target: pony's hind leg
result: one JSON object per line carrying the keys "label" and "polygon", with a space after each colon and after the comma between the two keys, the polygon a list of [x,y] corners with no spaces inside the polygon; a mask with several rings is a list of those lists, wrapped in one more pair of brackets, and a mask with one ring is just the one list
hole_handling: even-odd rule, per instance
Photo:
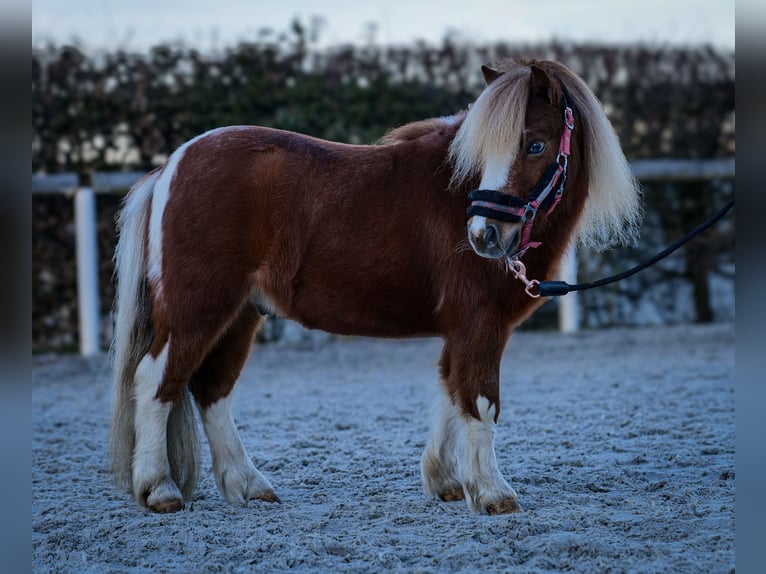
{"label": "pony's hind leg", "polygon": [[233,388],[252,347],[254,336],[264,319],[251,305],[246,304],[191,379],[190,387],[197,403],[210,448],[217,487],[230,503],[241,504],[251,499],[259,499],[271,502],[280,502],[272,486],[257,469],[249,458],[236,427],[231,412]]}
{"label": "pony's hind leg", "polygon": [[173,402],[159,400],[156,395],[163,379],[168,355],[168,342],[157,356],[146,354],[140,362],[136,371],[135,401],[136,405],[135,418],[135,444],[132,468],[132,486],[134,495],[138,503],[159,512],[171,512],[179,510],[183,507],[183,497],[181,491],[171,477],[171,470],[167,452],[167,425]]}
{"label": "pony's hind leg", "polygon": [[[226,337],[227,324],[237,324],[241,315],[234,304],[234,297],[211,299],[219,306],[211,312],[206,300],[197,304],[195,313],[187,313],[184,317],[188,320],[168,320],[167,316],[158,311],[154,320],[155,334],[148,353],[141,361],[136,372],[135,398],[136,402],[135,423],[136,442],[134,452],[132,479],[133,492],[139,503],[161,513],[182,509],[184,499],[192,494],[197,474],[198,452],[198,440],[189,391],[191,380],[211,352],[215,355],[215,343]],[[200,317],[209,319],[205,321],[193,319]],[[183,493],[178,486],[183,484]]]}

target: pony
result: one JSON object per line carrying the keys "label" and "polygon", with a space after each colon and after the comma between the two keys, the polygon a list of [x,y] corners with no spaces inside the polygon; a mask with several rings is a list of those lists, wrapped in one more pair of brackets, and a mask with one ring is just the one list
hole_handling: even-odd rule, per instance
{"label": "pony", "polygon": [[210,448],[217,487],[228,502],[241,504],[252,499],[279,502],[275,489],[248,457],[231,414],[232,391],[266,314],[273,313],[309,327],[343,335],[386,337],[442,337],[444,344],[439,361],[440,395],[430,437],[420,463],[425,494],[444,501],[465,500],[472,511],[499,514],[520,511],[517,494],[498,469],[493,441],[500,412],[499,373],[501,356],[512,331],[543,302],[534,292],[534,281],[554,278],[565,251],[576,241],[599,248],[633,239],[640,219],[640,191],[600,103],[584,82],[564,65],[552,61],[510,60],[481,68],[487,85],[470,108],[453,116],[428,119],[395,128],[374,145],[348,145],[265,127],[235,126],[214,129],[187,142],[131,188],[117,219],[115,331],[112,346],[114,385],[110,446],[111,467],[117,483],[130,491],[138,503],[157,512],[179,511],[194,492],[200,457],[197,411]]}

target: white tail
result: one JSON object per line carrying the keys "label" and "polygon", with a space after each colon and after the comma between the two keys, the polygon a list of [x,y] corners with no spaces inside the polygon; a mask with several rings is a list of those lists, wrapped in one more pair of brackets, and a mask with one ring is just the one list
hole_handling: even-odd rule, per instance
{"label": "white tail", "polygon": [[[111,350],[113,374],[113,395],[110,443],[110,463],[117,485],[132,491],[132,467],[135,444],[135,375],[138,364],[147,352],[152,339],[151,309],[146,274],[146,238],[154,186],[162,170],[157,169],[135,184],[126,198],[119,214],[117,224],[119,239],[115,255],[115,273],[117,288],[114,307],[115,313],[115,327]],[[168,421],[167,434],[168,457],[172,476],[186,499],[192,495],[197,479],[200,456],[199,435],[190,393],[186,391],[182,400],[174,405]]]}

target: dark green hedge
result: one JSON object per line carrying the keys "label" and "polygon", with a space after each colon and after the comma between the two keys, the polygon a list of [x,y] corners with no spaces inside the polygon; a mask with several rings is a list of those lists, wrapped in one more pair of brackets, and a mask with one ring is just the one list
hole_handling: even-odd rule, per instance
{"label": "dark green hedge", "polygon": [[191,47],[156,46],[148,54],[110,53],[89,56],[71,47],[52,46],[32,51],[33,171],[76,171],[86,175],[91,170],[144,169],[152,167],[184,141],[212,127],[235,124],[255,124],[293,130],[328,139],[358,143],[372,143],[389,128],[413,120],[454,113],[468,106],[482,88],[479,65],[506,57],[535,57],[561,60],[582,76],[602,100],[621,138],[628,158],[732,156],[734,147],[734,54],[705,49],[692,49],[551,44],[534,46],[497,45],[481,47],[458,45],[447,39],[438,47],[421,44],[394,48],[375,45],[318,50],[306,39],[314,36],[296,24],[291,33],[272,40],[242,43],[217,55],[204,55]]}

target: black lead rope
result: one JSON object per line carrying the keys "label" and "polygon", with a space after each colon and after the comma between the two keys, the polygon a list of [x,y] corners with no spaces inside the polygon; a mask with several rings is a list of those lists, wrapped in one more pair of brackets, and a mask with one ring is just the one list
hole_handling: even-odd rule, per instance
{"label": "black lead rope", "polygon": [[675,242],[657,254],[649,260],[621,273],[592,282],[575,284],[569,284],[563,281],[541,281],[538,286],[539,296],[548,297],[561,296],[573,291],[581,291],[602,286],[622,280],[635,274],[671,254],[694,237],[701,233],[721,219],[734,205],[735,201],[731,199],[720,211]]}

